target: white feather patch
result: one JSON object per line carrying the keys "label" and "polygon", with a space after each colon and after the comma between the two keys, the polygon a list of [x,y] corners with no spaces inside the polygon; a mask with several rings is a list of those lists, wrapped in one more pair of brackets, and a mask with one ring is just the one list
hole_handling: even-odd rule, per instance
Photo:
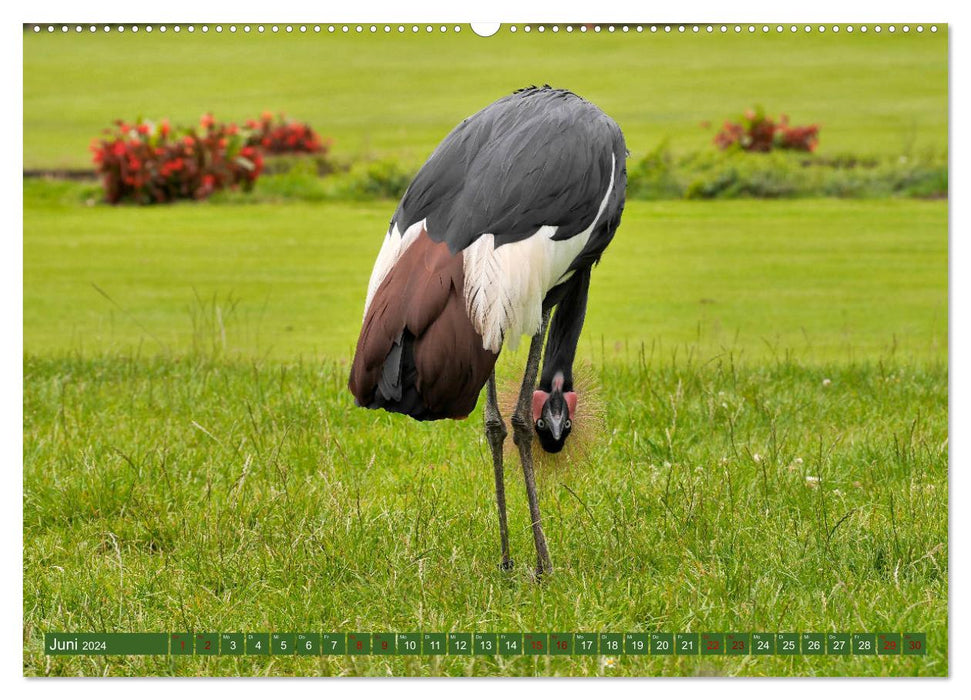
{"label": "white feather patch", "polygon": [[495,248],[495,234],[483,234],[463,251],[464,279],[464,294],[467,312],[474,328],[483,337],[483,348],[499,353],[504,340],[515,350],[522,335],[533,335],[539,330],[542,320],[542,302],[549,290],[570,276],[569,267],[584,247],[604,210],[613,188],[616,157],[612,154],[612,165],[609,185],[594,219],[586,229],[568,239],[556,241],[552,240],[558,228],[554,226],[542,226],[531,237]]}
{"label": "white feather patch", "polygon": [[392,268],[423,229],[425,225],[424,219],[409,226],[402,235],[395,222],[383,241],[370,277],[364,311],[365,316],[375,293]]}

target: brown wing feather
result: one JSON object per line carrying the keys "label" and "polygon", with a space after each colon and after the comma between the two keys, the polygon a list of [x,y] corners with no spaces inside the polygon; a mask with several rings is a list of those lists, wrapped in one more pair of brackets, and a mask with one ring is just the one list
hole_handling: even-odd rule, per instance
{"label": "brown wing feather", "polygon": [[375,293],[364,320],[351,371],[349,387],[359,405],[404,413],[421,420],[466,417],[474,407],[481,389],[492,371],[498,354],[482,348],[482,339],[468,319],[463,298],[464,278],[462,253],[452,255],[445,243],[435,243],[423,230],[395,264]]}

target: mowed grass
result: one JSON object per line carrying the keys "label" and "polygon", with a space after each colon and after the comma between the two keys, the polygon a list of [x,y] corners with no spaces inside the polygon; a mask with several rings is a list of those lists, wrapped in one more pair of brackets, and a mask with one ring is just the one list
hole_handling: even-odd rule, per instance
{"label": "mowed grass", "polygon": [[242,121],[269,109],[309,121],[321,134],[335,138],[334,152],[339,158],[392,157],[419,164],[457,122],[506,93],[525,85],[546,83],[571,89],[598,104],[622,126],[631,152],[638,157],[666,141],[675,152],[707,150],[720,123],[759,103],[773,116],[787,112],[795,124],[821,124],[820,154],[893,155],[947,152],[947,27],[921,33],[774,32],[693,32],[510,33],[507,26],[495,36],[481,39],[464,26],[461,33],[355,33],[233,33],[144,32],[24,33],[24,168],[80,167],[90,164],[89,142],[115,119],[172,119],[174,123],[193,124],[210,109],[220,119]]}
{"label": "mowed grass", "polygon": [[[428,424],[351,407],[344,365],[328,361],[276,362],[122,356],[62,357],[29,355],[24,363],[24,672],[29,675],[444,674],[557,675],[945,675],[947,671],[947,372],[945,364],[890,358],[809,367],[782,361],[739,366],[730,355],[705,364],[647,358],[596,365],[608,427],[572,464],[543,470],[539,476],[542,511],[556,572],[539,585],[532,580],[533,551],[521,473],[515,460],[506,466],[514,571],[500,572],[491,462],[478,411],[469,421]],[[642,631],[926,631],[929,655],[922,657],[747,656],[737,657],[318,657],[314,658],[44,657],[41,648],[44,631]]]}
{"label": "mowed grass", "polygon": [[[761,361],[788,357],[810,363],[900,356],[941,361],[947,354],[947,206],[945,202],[802,200],[798,201],[629,202],[619,231],[594,272],[589,309],[580,352],[582,357],[631,361],[644,348],[649,356],[710,358],[731,351],[741,360]],[[370,269],[394,208],[394,202],[272,205],[182,205],[149,209],[62,204],[51,184],[29,181],[25,187],[24,234],[24,347],[30,355],[103,352],[179,355],[189,351],[232,357],[349,359],[356,341]]]}

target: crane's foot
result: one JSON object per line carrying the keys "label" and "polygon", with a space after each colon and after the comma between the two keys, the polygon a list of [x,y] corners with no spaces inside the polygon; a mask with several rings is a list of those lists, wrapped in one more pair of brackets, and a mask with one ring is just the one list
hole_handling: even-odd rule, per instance
{"label": "crane's foot", "polygon": [[544,551],[538,554],[537,563],[535,573],[537,580],[542,580],[543,577],[552,574],[553,570],[551,562],[547,551],[545,551],[545,545],[544,547]]}
{"label": "crane's foot", "polygon": [[514,560],[505,557],[499,565],[500,570],[505,571],[510,571],[514,568],[515,564]]}

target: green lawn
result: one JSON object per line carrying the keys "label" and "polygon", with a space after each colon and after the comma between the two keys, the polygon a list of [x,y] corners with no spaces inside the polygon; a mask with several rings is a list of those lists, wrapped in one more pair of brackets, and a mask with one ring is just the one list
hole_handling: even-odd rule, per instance
{"label": "green lawn", "polygon": [[667,140],[676,151],[706,150],[721,121],[760,103],[772,114],[789,113],[794,123],[821,124],[820,154],[892,155],[947,150],[947,28],[935,33],[769,33],[629,34],[501,33],[488,39],[474,36],[466,26],[460,34],[291,34],[169,33],[24,34],[24,166],[29,168],[89,165],[88,143],[115,119],[170,117],[175,123],[194,123],[206,109],[227,120],[251,119],[266,109],[285,112],[310,123],[324,135],[332,136],[340,158],[389,155],[420,163],[455,123],[498,97],[524,85],[548,83],[569,88],[597,103],[620,122],[635,157]]}
{"label": "green lawn", "polygon": [[[189,205],[144,209],[64,204],[47,183],[25,188],[24,337],[25,672],[29,674],[387,674],[946,674],[947,614],[947,204],[906,200],[630,204],[620,232],[596,272],[581,357],[602,389],[580,394],[605,410],[605,426],[539,479],[556,574],[542,587],[529,581],[532,552],[517,461],[507,471],[516,572],[499,573],[491,472],[479,414],[466,422],[425,424],[354,408],[344,384],[367,276],[392,204]],[[170,630],[213,630],[864,631],[927,631],[931,652],[925,659],[749,658],[715,660],[582,657],[537,660],[405,658],[287,660],[45,659],[39,651],[43,630]],[[522,350],[500,363],[503,378],[521,372]]]}
{"label": "green lawn", "polygon": [[[947,352],[947,206],[945,202],[803,200],[784,202],[630,202],[620,230],[594,274],[588,319],[581,347],[581,356],[632,358],[641,351],[661,357],[691,351],[707,358],[730,350],[745,361],[791,356],[805,362],[886,357],[894,353],[942,361]],[[367,278],[395,204],[183,205],[149,209],[63,204],[44,196],[47,183],[29,183],[25,190],[24,289],[24,344],[28,354],[110,351],[178,354],[192,349],[248,357],[347,359],[356,341]]]}
{"label": "green lawn", "polygon": [[[24,670],[29,675],[555,674],[938,675],[947,674],[947,372],[944,363],[872,362],[811,367],[775,362],[749,370],[725,359],[705,364],[613,363],[597,370],[608,427],[567,465],[540,471],[540,496],[555,572],[542,586],[532,582],[533,552],[521,473],[513,460],[506,469],[514,572],[500,572],[492,471],[479,413],[465,422],[421,423],[353,408],[345,387],[346,368],[337,362],[212,362],[201,358],[150,359],[121,356],[61,359],[30,355],[25,362],[24,445]],[[607,657],[327,657],[312,659],[180,659],[175,657],[45,658],[40,650],[44,630],[119,631],[796,631],[919,631],[928,633],[927,657],[620,657],[612,668]]]}

